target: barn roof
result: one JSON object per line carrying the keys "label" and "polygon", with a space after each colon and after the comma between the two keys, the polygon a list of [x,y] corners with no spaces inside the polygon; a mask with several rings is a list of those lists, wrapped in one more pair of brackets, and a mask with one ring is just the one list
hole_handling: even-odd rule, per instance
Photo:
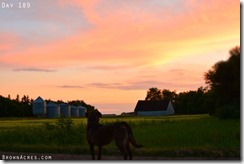
{"label": "barn roof", "polygon": [[141,111],[166,111],[169,103],[171,101],[167,99],[162,99],[164,100],[151,100],[153,101],[140,100],[138,101],[134,111],[136,112]]}

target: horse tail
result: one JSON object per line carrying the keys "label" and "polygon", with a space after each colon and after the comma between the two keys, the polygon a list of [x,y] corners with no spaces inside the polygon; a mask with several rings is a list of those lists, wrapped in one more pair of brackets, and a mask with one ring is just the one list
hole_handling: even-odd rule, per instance
{"label": "horse tail", "polygon": [[131,128],[126,122],[122,122],[122,123],[127,129],[128,133],[128,137],[130,142],[134,147],[139,148],[143,147],[143,145],[138,144],[135,139],[133,135],[132,129]]}

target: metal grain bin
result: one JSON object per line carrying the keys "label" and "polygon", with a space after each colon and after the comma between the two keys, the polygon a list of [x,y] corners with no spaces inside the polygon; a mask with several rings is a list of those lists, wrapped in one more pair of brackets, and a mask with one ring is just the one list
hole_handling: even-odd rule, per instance
{"label": "metal grain bin", "polygon": [[79,111],[78,107],[74,106],[71,106],[71,116],[74,117],[78,117],[79,115]]}
{"label": "metal grain bin", "polygon": [[60,107],[60,115],[66,117],[70,117],[71,113],[70,109],[71,111],[71,106],[69,104],[63,103],[59,105]]}
{"label": "metal grain bin", "polygon": [[42,116],[46,115],[46,103],[39,95],[35,101],[34,99],[32,111],[34,115],[38,116]]}
{"label": "metal grain bin", "polygon": [[47,113],[47,117],[50,118],[55,118],[60,116],[60,107],[55,103],[51,102],[46,105]]}
{"label": "metal grain bin", "polygon": [[85,116],[86,108],[82,106],[80,106],[78,107],[79,111],[79,116],[81,117]]}

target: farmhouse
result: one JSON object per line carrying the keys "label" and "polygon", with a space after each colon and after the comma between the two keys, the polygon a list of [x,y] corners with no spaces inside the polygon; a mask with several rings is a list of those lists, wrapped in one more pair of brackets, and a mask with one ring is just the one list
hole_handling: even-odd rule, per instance
{"label": "farmhouse", "polygon": [[135,111],[136,115],[145,116],[156,116],[173,115],[175,113],[174,108],[170,100],[164,99],[162,100],[156,100],[150,101],[140,100],[138,101],[134,111]]}

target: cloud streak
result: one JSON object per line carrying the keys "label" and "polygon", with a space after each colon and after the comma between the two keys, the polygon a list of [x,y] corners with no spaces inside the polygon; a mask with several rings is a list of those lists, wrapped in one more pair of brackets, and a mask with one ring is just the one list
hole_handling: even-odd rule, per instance
{"label": "cloud streak", "polygon": [[196,89],[202,85],[202,83],[200,82],[194,82],[188,83],[180,82],[154,81],[147,81],[139,80],[137,81],[121,83],[91,83],[86,86],[91,87],[108,89],[129,90],[143,90],[145,91],[149,89],[149,88],[156,87],[160,89],[165,89],[180,90],[183,88],[189,88]]}
{"label": "cloud streak", "polygon": [[13,69],[13,71],[18,72],[56,72],[57,70],[48,69],[36,68],[17,68]]}
{"label": "cloud streak", "polygon": [[63,85],[59,86],[56,87],[60,88],[71,89],[80,89],[85,88],[83,86],[75,85]]}

